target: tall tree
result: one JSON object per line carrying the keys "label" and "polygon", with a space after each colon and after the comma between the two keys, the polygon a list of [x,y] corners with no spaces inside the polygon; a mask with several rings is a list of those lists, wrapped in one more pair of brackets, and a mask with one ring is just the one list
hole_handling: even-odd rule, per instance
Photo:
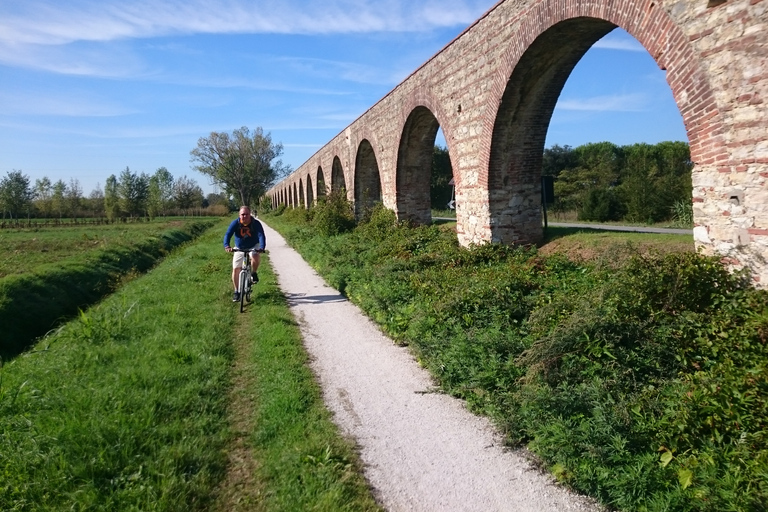
{"label": "tall tree", "polygon": [[222,187],[230,194],[238,195],[242,205],[250,205],[253,200],[261,196],[278,180],[290,173],[290,168],[283,165],[281,160],[276,160],[282,153],[282,143],[273,144],[270,133],[264,134],[262,128],[258,127],[252,133],[246,126],[233,131],[231,135],[227,133],[212,132],[208,137],[202,137],[198,140],[197,147],[190,152],[190,161],[197,164],[194,169],[212,179],[213,183]]}
{"label": "tall tree", "polygon": [[156,171],[149,179],[147,205],[147,212],[151,219],[161,214],[165,216],[169,206],[173,199],[173,191],[174,179],[170,172],[164,167],[160,167]]}
{"label": "tall tree", "polygon": [[30,182],[28,177],[18,170],[14,170],[7,173],[6,177],[0,180],[0,203],[4,212],[8,212],[11,218],[18,218],[23,211],[29,211],[34,194],[30,186]]}
{"label": "tall tree", "polygon": [[99,183],[98,183],[89,195],[88,202],[88,209],[92,215],[97,216],[104,214],[105,206],[105,199],[104,192],[101,187]]}
{"label": "tall tree", "polygon": [[445,209],[452,198],[452,186],[450,183],[453,177],[452,167],[448,150],[446,147],[435,145],[433,155],[431,174],[431,182],[430,191],[432,207],[438,209]]}
{"label": "tall tree", "polygon": [[113,220],[120,216],[120,198],[118,189],[119,185],[116,176],[113,174],[106,179],[104,194],[104,202],[105,214],[109,220]]}
{"label": "tall tree", "polygon": [[185,176],[184,176],[175,181],[174,186],[174,200],[178,208],[183,209],[187,209],[201,206],[204,198],[202,189],[198,185],[196,181]]}
{"label": "tall tree", "polygon": [[79,180],[75,178],[71,178],[70,183],[66,191],[65,197],[68,211],[72,217],[76,217],[82,205],[83,193]]}
{"label": "tall tree", "polygon": [[122,211],[130,216],[140,216],[145,210],[149,184],[149,177],[144,172],[140,175],[130,171],[127,166],[119,177],[117,190],[120,200],[120,207]]}
{"label": "tall tree", "polygon": [[36,179],[34,190],[37,208],[44,217],[49,217],[52,210],[52,183],[48,177],[44,177],[40,179]]}
{"label": "tall tree", "polygon": [[52,209],[57,213],[59,218],[61,219],[66,211],[65,195],[67,191],[67,185],[63,180],[59,179],[52,185]]}

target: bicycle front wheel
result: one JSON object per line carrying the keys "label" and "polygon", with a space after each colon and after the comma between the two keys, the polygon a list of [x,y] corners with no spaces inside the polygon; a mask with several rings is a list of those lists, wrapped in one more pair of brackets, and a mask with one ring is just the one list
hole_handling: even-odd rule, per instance
{"label": "bicycle front wheel", "polygon": [[247,287],[247,281],[248,277],[247,272],[243,270],[240,274],[239,280],[240,300],[240,312],[242,313],[244,312],[246,299],[245,298]]}

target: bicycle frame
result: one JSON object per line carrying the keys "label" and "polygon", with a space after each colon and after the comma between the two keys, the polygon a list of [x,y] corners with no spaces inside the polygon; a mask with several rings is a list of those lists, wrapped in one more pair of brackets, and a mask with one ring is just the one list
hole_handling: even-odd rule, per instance
{"label": "bicycle frame", "polygon": [[245,304],[251,302],[252,283],[251,282],[252,269],[251,262],[251,253],[257,249],[245,250],[234,248],[232,252],[240,252],[244,253],[243,261],[238,281],[238,291],[240,295],[240,313],[244,312],[245,308]]}

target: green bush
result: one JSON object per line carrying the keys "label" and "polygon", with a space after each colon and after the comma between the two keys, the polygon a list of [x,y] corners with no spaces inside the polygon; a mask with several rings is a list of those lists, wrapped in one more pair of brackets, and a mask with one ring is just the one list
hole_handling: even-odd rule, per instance
{"label": "green bush", "polygon": [[324,237],[306,223],[277,226],[328,282],[342,290],[400,344],[408,344],[447,392],[465,399],[474,410],[492,416],[512,444],[527,444],[560,480],[618,510],[675,511],[765,511],[768,500],[768,345],[768,292],[752,289],[745,275],[729,273],[718,260],[691,253],[662,255],[633,253],[589,263],[571,261],[564,255],[543,256],[534,249],[489,244],[468,248],[459,248],[454,232],[433,226],[412,227],[396,222],[393,213],[380,208],[355,229],[335,237]]}
{"label": "green bush", "polygon": [[354,208],[351,202],[347,201],[345,191],[334,191],[320,200],[315,208],[313,220],[312,224],[319,234],[326,236],[333,236],[347,232],[354,228],[355,222]]}

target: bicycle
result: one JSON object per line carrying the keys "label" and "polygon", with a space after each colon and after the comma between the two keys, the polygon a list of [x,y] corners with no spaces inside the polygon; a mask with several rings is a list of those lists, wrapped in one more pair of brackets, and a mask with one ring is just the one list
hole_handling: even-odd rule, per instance
{"label": "bicycle", "polygon": [[232,252],[240,252],[244,253],[243,261],[238,281],[238,291],[240,298],[240,313],[244,312],[246,303],[251,303],[252,285],[252,270],[250,253],[254,251],[261,252],[265,251],[258,249],[251,249],[245,250],[233,247]]}

